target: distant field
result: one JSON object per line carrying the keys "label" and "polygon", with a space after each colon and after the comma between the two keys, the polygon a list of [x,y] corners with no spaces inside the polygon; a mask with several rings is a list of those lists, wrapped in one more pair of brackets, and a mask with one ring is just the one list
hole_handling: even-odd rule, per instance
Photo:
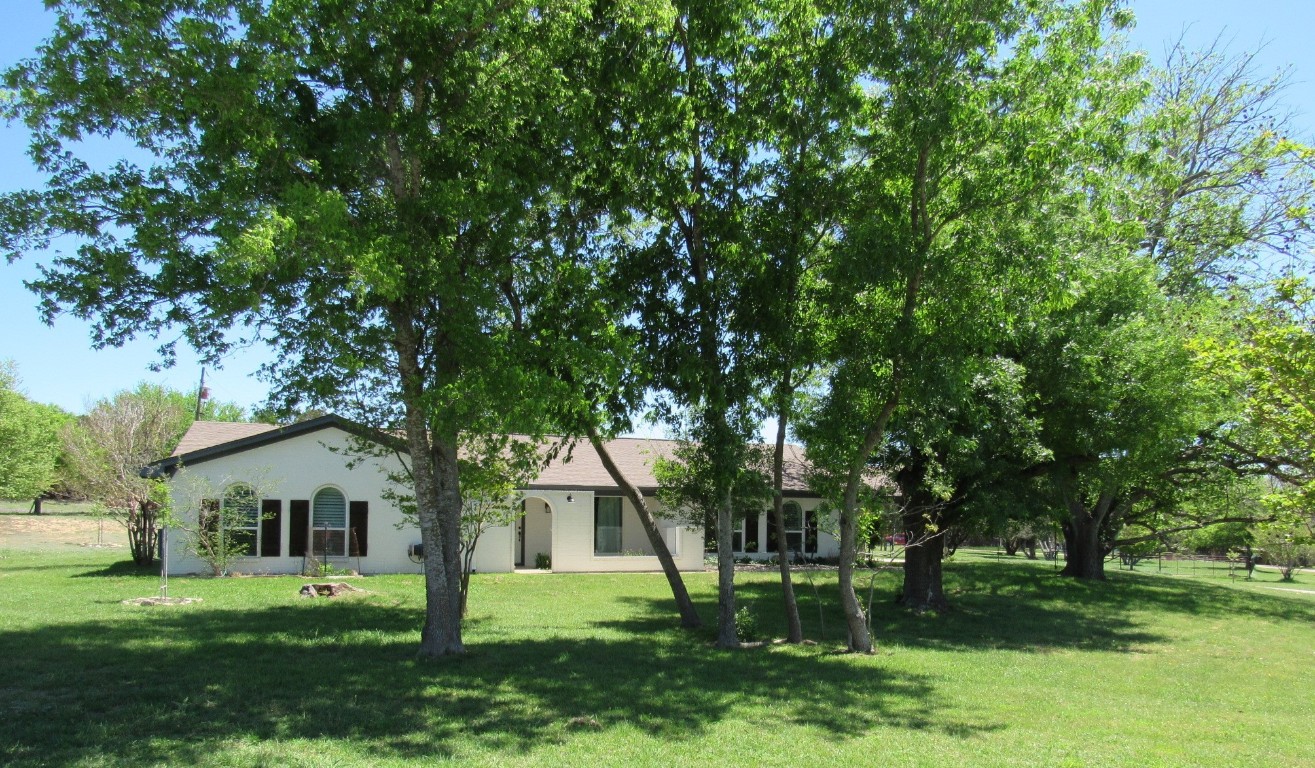
{"label": "distant field", "polygon": [[127,546],[127,534],[125,529],[115,521],[90,515],[91,503],[44,502],[42,515],[30,514],[31,502],[11,501],[0,501],[0,550],[63,550],[79,548],[98,548],[121,549]]}
{"label": "distant field", "polygon": [[[44,501],[42,507],[43,515],[83,515],[91,511],[93,504],[89,502]],[[30,512],[33,506],[33,500],[8,500],[0,499],[0,515],[15,514],[26,514]]]}
{"label": "distant field", "polygon": [[[414,659],[424,603],[417,576],[366,577],[352,582],[369,593],[337,600],[300,598],[298,578],[171,579],[170,595],[204,598],[202,603],[172,608],[126,606],[120,600],[157,594],[160,578],[125,565],[123,551],[73,547],[34,551],[0,550],[0,647],[7,669],[0,687],[0,764],[18,766],[392,766],[448,764],[501,766],[718,765],[787,766],[1307,766],[1314,756],[1315,598],[1315,577],[1303,576],[1284,594],[1277,585],[1111,571],[1108,584],[1080,584],[1057,578],[1048,564],[964,552],[946,566],[953,612],[918,617],[891,606],[897,573],[875,578],[875,656],[838,654],[842,625],[832,572],[813,572],[799,583],[806,632],[818,645],[723,652],[711,648],[712,631],[679,631],[661,575],[476,575],[464,658],[425,664]],[[776,577],[760,571],[739,576],[739,593],[769,636],[783,633]],[[715,619],[715,576],[707,572],[687,580],[705,621]]]}

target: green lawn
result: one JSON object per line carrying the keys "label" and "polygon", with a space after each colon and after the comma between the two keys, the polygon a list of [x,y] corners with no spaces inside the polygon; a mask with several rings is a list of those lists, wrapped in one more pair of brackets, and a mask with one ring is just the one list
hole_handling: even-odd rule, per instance
{"label": "green lawn", "polygon": [[[119,602],[156,593],[159,580],[115,562],[123,553],[90,550],[54,553],[0,552],[0,653],[7,662],[0,686],[0,765],[369,765],[783,765],[1303,766],[1315,762],[1315,594],[1315,576],[1306,576],[1280,594],[1273,579],[1249,583],[1117,572],[1105,584],[1076,584],[1054,577],[1051,565],[968,554],[946,566],[955,611],[944,616],[910,616],[890,605],[896,574],[877,577],[875,627],[881,652],[869,657],[838,654],[840,620],[831,573],[812,575],[822,595],[826,634],[818,645],[721,652],[710,648],[711,635],[679,632],[659,575],[479,575],[474,582],[465,658],[430,664],[414,660],[422,609],[421,582],[413,576],[357,579],[368,595],[330,600],[297,598],[300,578],[172,579],[169,594],[204,598],[191,606],[144,608]],[[769,631],[781,632],[777,593],[770,573],[742,574],[740,593]],[[706,621],[715,617],[715,578],[710,572],[688,579]],[[806,633],[819,638],[818,604],[807,581],[800,579]]]}
{"label": "green lawn", "polygon": [[[87,515],[95,506],[92,502],[44,501],[43,506],[43,514],[59,516],[64,515],[73,515],[78,516]],[[0,514],[27,514],[31,512],[33,505],[33,500],[16,500],[0,499]]]}

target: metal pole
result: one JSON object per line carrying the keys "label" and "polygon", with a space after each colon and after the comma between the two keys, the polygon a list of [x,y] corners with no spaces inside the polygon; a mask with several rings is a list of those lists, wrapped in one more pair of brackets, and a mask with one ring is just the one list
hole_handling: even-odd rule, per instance
{"label": "metal pole", "polygon": [[167,576],[168,560],[167,537],[167,528],[161,528],[159,532],[159,545],[160,549],[162,566],[161,573],[161,596],[167,598]]}
{"label": "metal pole", "polygon": [[194,420],[199,420],[201,415],[202,402],[204,398],[205,388],[205,368],[203,365],[200,381],[198,388],[195,410],[194,416]]}

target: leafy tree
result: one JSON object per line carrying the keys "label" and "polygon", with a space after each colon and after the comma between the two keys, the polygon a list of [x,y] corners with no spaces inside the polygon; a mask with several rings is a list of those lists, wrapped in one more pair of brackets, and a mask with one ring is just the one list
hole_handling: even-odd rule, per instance
{"label": "leafy tree", "polygon": [[1249,525],[1245,523],[1222,523],[1207,526],[1187,533],[1181,539],[1181,546],[1190,552],[1218,556],[1224,556],[1230,552],[1249,550],[1254,544],[1254,536]]}
{"label": "leafy tree", "polygon": [[[4,82],[18,93],[5,112],[33,127],[33,158],[49,178],[46,190],[11,194],[0,207],[0,245],[12,259],[69,233],[82,239],[77,253],[57,258],[36,282],[49,318],[63,307],[94,320],[96,344],[116,344],[135,334],[177,329],[212,361],[234,344],[261,338],[274,346],[277,360],[266,370],[282,406],[339,408],[402,428],[411,458],[414,493],[425,548],[426,616],[419,652],[431,656],[461,653],[459,434],[497,434],[533,421],[520,415],[553,395],[523,365],[537,289],[552,272],[539,266],[559,256],[554,237],[575,163],[590,147],[572,145],[568,126],[596,116],[590,88],[566,86],[596,60],[591,51],[605,43],[590,24],[590,5],[479,2],[334,4],[188,0],[150,8],[89,0],[59,5],[56,31],[37,57],[6,73]],[[94,169],[76,156],[77,140],[94,132],[133,142],[143,160]],[[624,7],[616,17],[647,24],[647,9]]]}
{"label": "leafy tree", "polygon": [[484,446],[472,446],[471,455],[485,457],[482,463],[463,463],[463,503],[461,517],[461,613],[466,616],[469,599],[470,576],[473,571],[473,559],[479,539],[488,528],[514,524],[523,514],[523,496],[516,490],[527,486],[541,464],[536,451],[525,449],[538,447],[521,442],[513,446],[505,444],[504,437],[485,437],[482,441],[494,443],[497,447],[494,451]]}
{"label": "leafy tree", "polygon": [[1292,581],[1294,574],[1298,568],[1315,565],[1315,520],[1308,515],[1297,519],[1287,518],[1260,525],[1256,537],[1256,547],[1262,551],[1266,563],[1277,566],[1284,581]]}
{"label": "leafy tree", "polygon": [[1042,425],[1040,440],[1052,458],[1036,467],[1050,480],[1055,504],[1060,508],[1067,555],[1064,574],[1081,578],[1103,579],[1103,559],[1115,546],[1123,526],[1138,522],[1153,530],[1155,516],[1178,508],[1184,489],[1225,479],[1198,438],[1227,411],[1228,398],[1196,377],[1188,344],[1193,328],[1202,329],[1209,324],[1208,303],[1193,309],[1169,301],[1156,285],[1153,264],[1115,252],[1093,260],[1079,276],[1070,305],[1055,310],[1022,341],[1029,388],[1036,395],[1034,415]]}
{"label": "leafy tree", "polygon": [[1233,294],[1235,334],[1198,339],[1194,347],[1199,367],[1212,385],[1228,390],[1241,399],[1242,410],[1237,419],[1221,426],[1210,435],[1226,452],[1226,462],[1237,471],[1271,477],[1278,484],[1268,500],[1273,510],[1292,518],[1315,506],[1315,290],[1305,278],[1280,278],[1260,292]]}
{"label": "leafy tree", "polygon": [[630,208],[643,228],[642,238],[623,254],[619,271],[632,287],[643,348],[651,354],[650,367],[665,420],[692,445],[685,465],[700,474],[716,501],[719,586],[717,645],[724,648],[738,647],[731,533],[734,515],[734,489],[743,479],[749,459],[748,444],[759,426],[756,399],[760,343],[750,300],[763,259],[747,226],[761,200],[772,128],[764,114],[771,99],[792,97],[777,86],[776,55],[794,42],[798,32],[788,22],[807,4],[784,0],[770,3],[676,4],[672,13],[637,49],[645,62],[644,99],[625,126],[639,152],[628,176],[638,182]]}
{"label": "leafy tree", "polygon": [[[141,477],[141,470],[152,462],[170,454],[195,418],[195,396],[142,382],[135,390],[119,392],[111,398],[100,400],[83,416],[65,425],[61,437],[68,468],[68,487],[74,492],[97,503],[107,516],[123,525],[127,531],[133,560],[139,565],[150,565],[156,557],[156,533],[159,516],[165,505],[162,500],[161,479]],[[232,404],[210,400],[203,403],[202,416],[208,420],[242,420],[242,409]]]}
{"label": "leafy tree", "polygon": [[251,476],[229,476],[215,482],[182,468],[173,478],[172,487],[159,479],[149,481],[151,498],[142,506],[150,505],[153,518],[183,535],[186,550],[208,564],[214,577],[231,575],[233,564],[243,558],[256,555],[257,529],[267,517],[262,510],[261,499],[271,494],[276,483],[261,473]]}
{"label": "leafy tree", "polygon": [[846,56],[846,40],[827,32],[828,18],[815,4],[800,4],[779,18],[768,52],[775,77],[786,97],[768,100],[762,119],[771,127],[760,150],[769,161],[761,167],[764,197],[747,213],[754,246],[764,262],[747,293],[762,349],[761,374],[765,415],[776,420],[776,435],[768,458],[761,462],[773,484],[770,524],[774,530],[787,626],[787,642],[803,642],[803,631],[792,581],[784,507],[785,446],[801,401],[801,393],[819,364],[821,312],[818,307],[821,265],[837,239],[844,203],[850,193],[848,152],[853,147],[861,97],[854,57]]}
{"label": "leafy tree", "polygon": [[[916,611],[948,609],[942,581],[942,562],[953,530],[998,528],[1005,524],[1004,514],[1021,517],[1036,506],[1031,480],[1023,476],[1026,469],[1050,456],[1039,441],[1040,425],[1031,413],[1023,366],[1004,357],[969,358],[942,367],[938,379],[925,391],[910,391],[890,424],[891,441],[883,465],[898,468],[894,476],[902,495],[901,526],[911,543],[904,554],[904,584],[899,602]],[[1035,557],[1036,537],[1031,535],[1030,557]]]}
{"label": "leafy tree", "polygon": [[1241,388],[1204,382],[1183,352],[1228,348],[1229,331],[1218,324],[1219,306],[1211,292],[1267,270],[1275,255],[1294,261],[1309,241],[1310,168],[1307,151],[1284,136],[1286,117],[1277,100],[1283,80],[1258,77],[1250,57],[1230,58],[1215,50],[1193,53],[1175,46],[1164,69],[1150,72],[1151,91],[1133,128],[1134,153],[1108,174],[1086,177],[1099,221],[1122,221],[1129,226],[1095,226],[1079,239],[1079,251],[1105,253],[1089,263],[1109,286],[1093,290],[1080,265],[1072,273],[1081,280],[1078,299],[1046,324],[1053,338],[1028,353],[1031,380],[1042,396],[1047,446],[1055,452],[1052,478],[1059,503],[1068,509],[1064,524],[1069,557],[1064,573],[1084,578],[1101,578],[1105,553],[1219,521],[1249,519],[1241,515],[1203,516],[1191,496],[1241,482],[1231,472],[1255,472],[1258,466],[1239,457],[1235,426],[1244,422],[1228,398]]}
{"label": "leafy tree", "polygon": [[[712,481],[713,476],[706,466],[699,465],[709,460],[694,442],[680,440],[671,459],[658,458],[654,468],[659,485],[657,496],[670,515],[677,518],[688,527],[716,531],[720,514],[727,500]],[[761,463],[749,462],[744,472],[740,473],[730,491],[733,527],[741,522],[748,513],[756,514],[772,494],[770,483]],[[719,544],[714,537],[712,543]]]}
{"label": "leafy tree", "polygon": [[891,420],[905,393],[969,338],[988,344],[1010,328],[1003,298],[1023,284],[1044,281],[1054,264],[1053,249],[1028,243],[1051,240],[1045,226],[1061,212],[1066,174],[1092,151],[1106,151],[1128,98],[1115,86],[1118,63],[1106,64],[1098,51],[1111,10],[1102,2],[1078,5],[948,2],[931,5],[897,2],[858,5],[841,24],[843,35],[852,36],[868,87],[862,140],[856,148],[858,196],[846,214],[844,241],[827,269],[826,357],[830,365],[824,394],[812,412],[806,438],[810,459],[830,475],[840,506],[840,589],[853,650],[871,651],[871,637],[852,583],[860,492],[877,461]]}
{"label": "leafy tree", "polygon": [[0,499],[34,499],[50,490],[58,482],[57,470],[61,456],[59,430],[71,417],[59,408],[30,401],[19,389],[20,382],[12,361],[0,361]]}

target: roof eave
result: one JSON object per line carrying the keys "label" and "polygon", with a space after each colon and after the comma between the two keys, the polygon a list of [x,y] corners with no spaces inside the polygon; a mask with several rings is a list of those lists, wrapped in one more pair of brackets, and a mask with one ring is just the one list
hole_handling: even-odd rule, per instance
{"label": "roof eave", "polygon": [[383,445],[401,453],[409,453],[404,441],[386,433],[332,414],[262,432],[160,460],[149,465],[141,470],[141,476],[150,479],[160,479],[173,476],[180,465],[192,465],[220,458],[254,448],[334,427],[366,440]]}

